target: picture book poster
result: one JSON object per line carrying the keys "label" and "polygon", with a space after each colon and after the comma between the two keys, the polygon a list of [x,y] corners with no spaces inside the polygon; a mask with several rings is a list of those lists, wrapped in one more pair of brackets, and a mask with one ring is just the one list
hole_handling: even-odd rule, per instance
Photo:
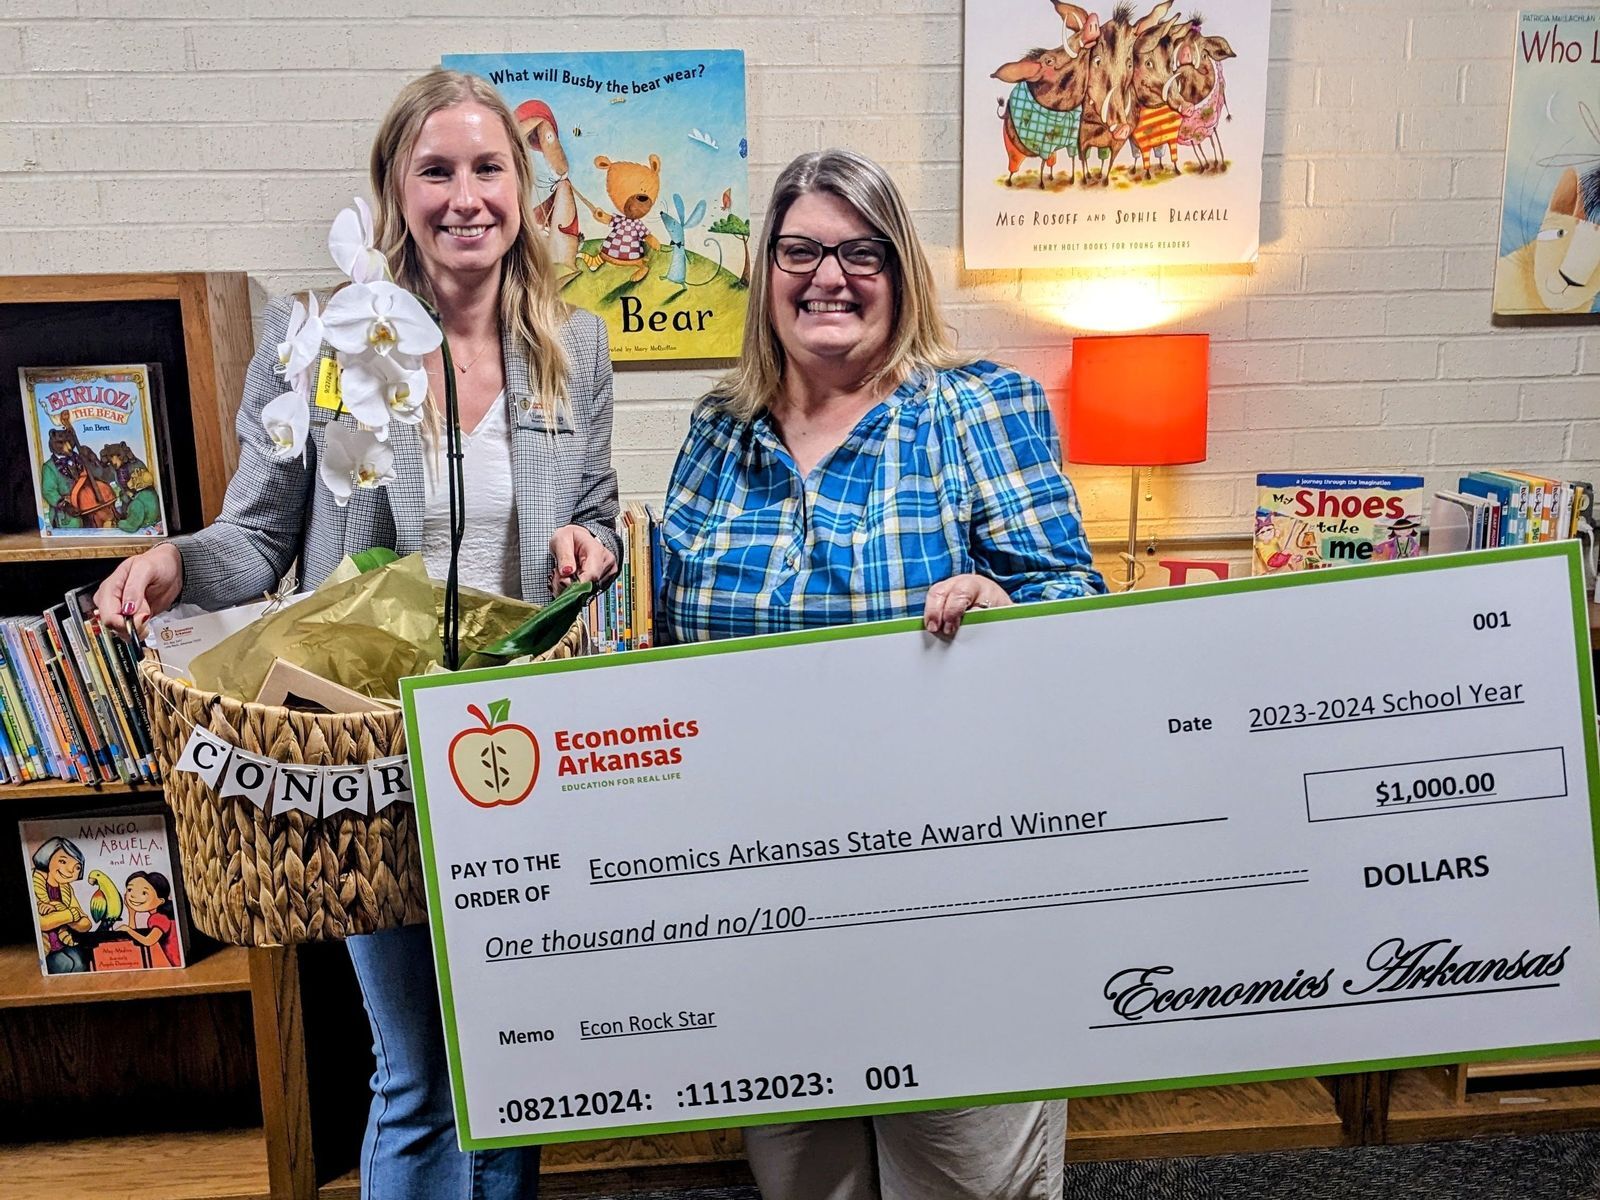
{"label": "picture book poster", "polygon": [[1600,291],[1600,87],[1600,10],[1520,13],[1516,35],[1499,242],[1493,292],[1493,313],[1512,315],[1595,312]]}
{"label": "picture book poster", "polygon": [[186,934],[169,830],[160,811],[21,820],[21,841],[30,890],[28,898],[42,973],[46,975],[184,967]]}
{"label": "picture book poster", "polygon": [[1254,525],[1252,574],[1261,575],[1415,557],[1421,554],[1422,508],[1426,495],[1423,476],[1396,476],[1270,473],[1257,475],[1258,499]]}
{"label": "picture book poster", "polygon": [[1050,0],[994,0],[966,4],[963,79],[963,250],[968,269],[1247,263],[1258,257],[1270,0],[1216,0],[1199,10],[1170,0],[1123,2],[1108,10]]}
{"label": "picture book poster", "polygon": [[508,101],[533,157],[536,217],[550,247],[565,301],[601,316],[608,328],[614,361],[733,358],[740,352],[750,277],[750,216],[744,58],[742,50],[446,55],[442,66],[487,78]]}
{"label": "picture book poster", "polygon": [[42,536],[161,537],[169,532],[162,502],[159,455],[154,434],[152,406],[158,402],[155,369],[142,364],[20,369],[19,381],[31,461],[35,506]]}

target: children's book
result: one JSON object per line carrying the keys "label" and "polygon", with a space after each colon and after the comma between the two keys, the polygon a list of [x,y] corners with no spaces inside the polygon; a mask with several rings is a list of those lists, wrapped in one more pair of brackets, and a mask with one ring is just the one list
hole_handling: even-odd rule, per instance
{"label": "children's book", "polygon": [[1499,253],[1494,277],[1493,312],[1516,315],[1587,314],[1600,310],[1600,235],[1596,199],[1600,181],[1600,11],[1587,9],[1520,12],[1511,45],[1512,76],[1500,226]]}
{"label": "children's book", "polygon": [[180,968],[188,963],[187,930],[171,833],[161,810],[54,817],[20,821],[21,844],[30,886],[29,904],[42,974],[48,975]]}
{"label": "children's book", "polygon": [[161,537],[170,533],[163,503],[160,455],[155,429],[155,406],[160,402],[157,370],[145,364],[54,368],[26,367],[18,370],[40,533],[46,536]]}
{"label": "children's book", "polygon": [[1255,518],[1253,573],[1259,575],[1413,557],[1421,553],[1422,507],[1426,499],[1421,475],[1386,476],[1351,474],[1262,474],[1257,476],[1258,502]]}
{"label": "children's book", "polygon": [[752,269],[744,51],[672,49],[633,51],[571,51],[443,56],[442,66],[483,77],[497,88],[513,112],[532,158],[534,225],[548,247],[562,300],[599,315],[607,324],[613,361],[736,358],[740,351]]}

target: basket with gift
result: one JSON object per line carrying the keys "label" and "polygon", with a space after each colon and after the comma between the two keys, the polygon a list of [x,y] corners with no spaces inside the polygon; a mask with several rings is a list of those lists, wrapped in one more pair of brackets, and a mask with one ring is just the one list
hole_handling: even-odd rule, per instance
{"label": "basket with gift", "polygon": [[[431,581],[420,558],[374,548],[347,560],[310,594],[261,616],[176,672],[157,660],[142,664],[156,749],[187,870],[195,926],[226,943],[261,945],[335,939],[425,920],[424,891],[397,684],[406,675],[575,655],[584,647],[581,617],[591,585],[579,583],[542,608],[457,586],[459,547],[466,523],[463,451],[452,356],[436,311],[393,280],[387,258],[375,248],[373,216],[360,200],[336,217],[327,245],[348,280],[320,306],[314,293],[295,300],[277,358],[285,390],[261,408],[262,452],[276,460],[305,459],[314,402],[336,408],[317,456],[317,478],[341,508],[359,488],[384,487],[395,478],[394,426],[439,425],[448,484],[451,557],[446,583]],[[442,354],[443,413],[431,412],[425,358]]]}
{"label": "basket with gift", "polygon": [[[386,560],[366,571],[350,560],[316,591],[263,616],[194,659],[181,674],[152,656],[142,664],[154,740],[187,874],[189,904],[195,925],[217,940],[240,945],[271,945],[337,939],[427,919],[402,715],[396,700],[400,677],[446,669],[441,629],[446,588],[428,578],[420,556],[367,555]],[[580,583],[543,608],[466,588],[459,589],[459,634],[464,668],[576,656],[585,649],[584,609],[590,585]]]}

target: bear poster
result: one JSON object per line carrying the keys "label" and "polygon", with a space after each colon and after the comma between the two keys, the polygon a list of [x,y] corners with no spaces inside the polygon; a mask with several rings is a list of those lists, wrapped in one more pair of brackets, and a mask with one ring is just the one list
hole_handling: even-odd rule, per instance
{"label": "bear poster", "polygon": [[994,0],[966,6],[963,112],[963,250],[968,269],[1093,267],[1253,262],[1258,254],[1270,0],[1211,0],[1200,13],[1174,0],[1121,2],[1108,12],[1054,0]]}
{"label": "bear poster", "polygon": [[533,203],[567,302],[598,314],[609,327],[612,358],[618,361],[733,358],[740,352],[750,272],[744,52],[719,50],[445,56],[443,67],[483,76],[509,103],[532,155],[536,183]]}
{"label": "bear poster", "polygon": [[1600,286],[1600,83],[1600,11],[1522,12],[1513,53],[1513,77],[1498,253],[1493,292],[1493,313],[1510,315],[1594,313]]}
{"label": "bear poster", "polygon": [[160,403],[158,367],[143,364],[55,368],[20,368],[19,381],[31,461],[35,507],[42,536],[162,537],[169,532],[162,496],[161,450],[156,440],[158,414],[153,409]]}

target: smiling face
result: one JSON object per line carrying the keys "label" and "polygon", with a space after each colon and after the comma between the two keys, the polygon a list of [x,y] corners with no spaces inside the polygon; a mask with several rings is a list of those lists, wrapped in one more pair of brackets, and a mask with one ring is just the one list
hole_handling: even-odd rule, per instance
{"label": "smiling face", "polygon": [[[802,365],[809,360],[850,361],[869,371],[879,365],[887,354],[894,327],[897,269],[893,259],[878,275],[856,276],[844,274],[835,255],[829,254],[810,275],[791,275],[772,265],[769,279],[772,328],[787,357]],[[882,236],[852,205],[829,192],[806,192],[794,200],[777,229],[777,236],[803,236],[829,247],[853,239]]]}
{"label": "smiling face", "polygon": [[123,894],[126,906],[131,910],[137,912],[146,912],[155,911],[160,906],[161,898],[149,881],[141,877],[134,877],[128,881]]}
{"label": "smiling face", "polygon": [[82,864],[65,849],[57,849],[49,860],[48,878],[50,883],[57,886],[78,880],[82,873]]}
{"label": "smiling face", "polygon": [[405,172],[402,188],[403,215],[427,275],[439,282],[452,276],[471,277],[495,270],[520,231],[519,188],[511,146],[504,126],[492,111],[470,101],[436,111],[424,121]]}

